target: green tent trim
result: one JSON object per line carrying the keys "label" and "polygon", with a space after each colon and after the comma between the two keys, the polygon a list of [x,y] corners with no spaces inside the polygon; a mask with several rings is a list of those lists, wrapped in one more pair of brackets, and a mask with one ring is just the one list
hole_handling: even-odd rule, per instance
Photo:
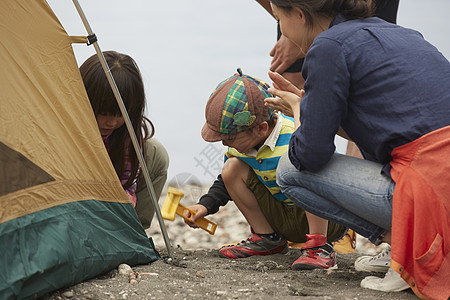
{"label": "green tent trim", "polygon": [[120,264],[125,263],[130,265],[145,264],[160,259],[160,255],[154,248],[153,241],[147,237],[137,218],[131,220],[130,215],[136,215],[134,208],[131,204],[90,200],[69,203],[43,210],[0,224],[0,266],[7,266],[0,273],[0,299],[15,299],[39,297],[56,289],[72,285],[114,269]]}

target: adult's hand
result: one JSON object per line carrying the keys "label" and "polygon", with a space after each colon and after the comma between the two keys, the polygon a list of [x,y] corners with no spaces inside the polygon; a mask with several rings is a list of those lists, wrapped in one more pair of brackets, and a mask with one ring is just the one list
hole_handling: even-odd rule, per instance
{"label": "adult's hand", "polygon": [[273,83],[273,87],[279,90],[293,93],[300,97],[303,97],[304,92],[302,92],[302,90],[298,88],[289,81],[283,77],[283,76],[276,72],[269,71],[268,74]]}
{"label": "adult's hand", "polygon": [[207,212],[207,208],[204,206],[200,204],[196,204],[194,205],[187,207],[196,213],[192,215],[188,210],[184,210],[184,216],[188,218],[191,218],[191,221],[185,219],[184,222],[188,225],[193,228],[199,228],[201,227],[194,222],[202,217],[206,216]]}
{"label": "adult's hand", "polygon": [[286,37],[282,35],[273,48],[270,53],[273,58],[271,63],[270,70],[274,72],[277,72],[281,74],[288,68],[296,61],[303,56],[302,50],[298,47]]}
{"label": "adult's hand", "polygon": [[280,112],[287,116],[294,117],[293,110],[290,102],[295,103],[298,99],[299,97],[291,93],[285,92],[273,88],[269,88],[269,92],[273,94],[276,97],[271,98],[267,98],[263,101],[265,101],[265,105],[271,107],[272,109]]}
{"label": "adult's hand", "polygon": [[269,88],[268,90],[271,94],[275,96],[274,98],[265,98],[265,105],[270,106],[272,109],[277,110],[288,116],[294,117],[295,126],[297,129],[300,125],[300,102],[304,95],[304,90],[299,89],[293,85],[282,76],[280,74],[271,72],[269,70],[269,76],[273,81],[274,88]]}

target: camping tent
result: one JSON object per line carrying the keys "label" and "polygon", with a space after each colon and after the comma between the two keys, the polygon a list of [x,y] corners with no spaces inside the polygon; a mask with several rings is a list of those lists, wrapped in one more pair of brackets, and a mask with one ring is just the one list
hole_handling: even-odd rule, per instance
{"label": "camping tent", "polygon": [[160,258],[151,241],[146,235],[126,194],[122,188],[103,144],[78,68],[71,46],[72,42],[87,41],[84,37],[69,37],[45,0],[13,0],[0,3],[0,162],[0,270],[0,299],[38,297],[50,291],[77,283],[115,268],[119,263],[138,264],[148,263]]}

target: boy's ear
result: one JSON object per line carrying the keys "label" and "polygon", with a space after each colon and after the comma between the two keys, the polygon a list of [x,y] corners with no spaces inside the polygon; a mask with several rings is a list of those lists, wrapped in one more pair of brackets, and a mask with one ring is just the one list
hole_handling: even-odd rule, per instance
{"label": "boy's ear", "polygon": [[266,135],[269,129],[269,125],[267,121],[265,121],[261,123],[255,128],[257,129],[257,133],[259,136],[263,136]]}

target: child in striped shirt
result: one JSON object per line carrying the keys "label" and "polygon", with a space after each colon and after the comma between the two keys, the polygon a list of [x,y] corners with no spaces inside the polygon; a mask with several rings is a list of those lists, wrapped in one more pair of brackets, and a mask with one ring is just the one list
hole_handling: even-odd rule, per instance
{"label": "child in striped shirt", "polygon": [[[212,93],[206,106],[206,123],[202,130],[202,136],[205,141],[212,142],[220,141],[228,148],[222,171],[206,195],[202,196],[198,204],[188,207],[196,212],[192,217],[189,212],[184,213],[193,221],[184,221],[192,227],[196,227],[195,220],[206,215],[215,213],[222,206],[233,200],[250,225],[252,233],[248,239],[236,245],[220,248],[220,256],[232,259],[244,258],[255,255],[269,255],[278,253],[285,254],[288,250],[287,240],[299,243],[305,242],[302,256],[292,265],[293,269],[331,268],[335,263],[335,252],[331,243],[344,235],[346,228],[334,223],[329,223],[327,237],[308,231],[310,226],[305,211],[296,205],[282,193],[276,182],[276,170],[280,157],[288,151],[290,137],[295,129],[293,119],[275,112],[264,104],[264,99],[273,96],[266,90],[270,87],[260,80],[244,74],[238,68],[238,73],[222,81]],[[314,254],[314,258],[309,257]]]}

